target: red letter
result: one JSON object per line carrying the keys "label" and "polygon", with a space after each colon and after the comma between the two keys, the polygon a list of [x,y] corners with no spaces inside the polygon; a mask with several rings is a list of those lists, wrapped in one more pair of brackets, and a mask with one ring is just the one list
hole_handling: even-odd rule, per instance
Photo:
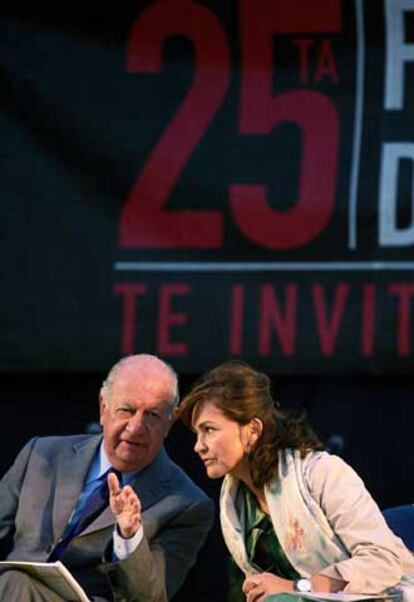
{"label": "red letter", "polygon": [[362,352],[364,356],[371,356],[373,353],[374,344],[375,324],[376,302],[376,296],[375,285],[371,284],[366,284],[364,287],[363,297],[362,312],[361,345]]}
{"label": "red letter", "polygon": [[127,70],[157,74],[162,68],[163,48],[167,39],[173,36],[182,36],[191,42],[194,52],[194,77],[186,95],[140,171],[129,195],[120,218],[120,243],[122,247],[155,248],[219,248],[223,241],[223,216],[219,210],[199,209],[195,206],[181,209],[168,209],[167,203],[170,196],[197,145],[206,132],[214,116],[224,100],[230,79],[229,52],[223,26],[212,10],[189,0],[173,2],[154,2],[146,8],[134,23],[128,43]]}
{"label": "red letter", "polygon": [[337,112],[331,100],[320,92],[300,90],[288,91],[274,95],[272,91],[273,79],[273,38],[274,34],[331,31],[339,31],[341,26],[340,0],[313,0],[311,11],[309,7],[309,0],[280,0],[270,3],[266,0],[241,0],[241,29],[243,70],[239,124],[240,132],[246,134],[267,134],[279,125],[289,122],[298,126],[302,137],[301,151],[302,161],[298,185],[298,196],[293,207],[285,211],[272,209],[267,200],[267,191],[265,186],[258,184],[238,184],[230,187],[230,203],[236,223],[243,234],[255,244],[274,249],[293,249],[304,245],[315,239],[327,225],[333,213],[336,182],[338,139],[339,133]]}
{"label": "red letter", "polygon": [[168,355],[173,355],[182,356],[187,354],[187,345],[184,343],[172,343],[170,340],[170,330],[173,325],[184,325],[187,321],[187,316],[182,313],[173,313],[171,306],[171,298],[175,295],[187,295],[190,291],[190,286],[187,284],[167,284],[161,286],[159,310],[159,318],[157,340],[157,345],[158,353]]}
{"label": "red letter", "polygon": [[299,53],[300,75],[300,80],[302,84],[307,84],[309,80],[309,48],[314,45],[314,40],[302,38],[292,40],[293,45],[298,47]]}
{"label": "red letter", "polygon": [[135,331],[135,317],[136,299],[138,296],[146,293],[148,289],[147,285],[143,284],[124,283],[114,285],[114,294],[124,294],[123,317],[122,346],[122,352],[125,354],[133,353],[134,349]]}
{"label": "red letter", "polygon": [[243,341],[243,330],[244,308],[244,286],[240,284],[237,284],[233,286],[231,302],[230,321],[230,341],[229,350],[231,355],[239,355],[242,353]]}
{"label": "red letter", "polygon": [[389,285],[389,289],[390,293],[399,296],[398,319],[398,354],[401,356],[408,356],[410,353],[410,310],[411,306],[410,301],[410,297],[414,296],[414,284],[399,284],[395,283]]}
{"label": "red letter", "polygon": [[338,285],[333,303],[331,318],[328,318],[326,304],[324,286],[316,284],[312,286],[312,294],[315,306],[319,337],[321,342],[321,347],[323,354],[328,356],[332,355],[334,350],[339,327],[342,319],[349,287],[348,284],[342,283]]}
{"label": "red letter", "polygon": [[259,354],[263,356],[270,356],[271,346],[271,327],[274,326],[278,336],[282,352],[285,356],[293,356],[295,349],[295,332],[296,320],[297,298],[297,284],[290,284],[286,287],[285,298],[285,304],[284,316],[277,299],[274,293],[272,285],[267,284],[262,286],[260,319],[259,326]]}
{"label": "red letter", "polygon": [[324,76],[329,76],[333,83],[337,83],[338,81],[335,59],[332,50],[331,44],[329,39],[323,39],[322,41],[316,70],[314,80],[317,83],[321,81]]}

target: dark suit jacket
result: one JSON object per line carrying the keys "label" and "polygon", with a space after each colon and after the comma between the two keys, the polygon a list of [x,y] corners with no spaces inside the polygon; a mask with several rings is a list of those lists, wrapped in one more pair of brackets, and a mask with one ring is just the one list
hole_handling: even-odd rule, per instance
{"label": "dark suit jacket", "polygon": [[[89,595],[96,595],[108,600],[163,602],[173,596],[182,583],[208,533],[213,519],[213,506],[211,501],[166,454],[162,449],[152,464],[141,471],[131,484],[141,500],[144,537],[137,550],[126,559],[118,562],[112,562],[112,537],[114,519],[109,507],[71,543],[62,560],[84,587]],[[101,440],[101,435],[80,435],[68,437],[50,437],[33,439],[23,448],[11,468],[0,482],[0,541],[7,545],[6,556],[10,560],[47,561],[49,554],[62,536],[81,492],[84,480]]]}

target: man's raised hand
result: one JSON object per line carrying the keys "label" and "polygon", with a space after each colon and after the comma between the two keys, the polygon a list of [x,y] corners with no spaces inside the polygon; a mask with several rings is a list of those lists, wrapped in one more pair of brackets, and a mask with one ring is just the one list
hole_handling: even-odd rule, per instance
{"label": "man's raised hand", "polygon": [[133,537],[139,529],[141,525],[141,505],[138,497],[130,485],[126,485],[121,488],[117,476],[113,473],[108,474],[109,500],[110,507],[116,519],[119,531],[121,536],[126,539]]}

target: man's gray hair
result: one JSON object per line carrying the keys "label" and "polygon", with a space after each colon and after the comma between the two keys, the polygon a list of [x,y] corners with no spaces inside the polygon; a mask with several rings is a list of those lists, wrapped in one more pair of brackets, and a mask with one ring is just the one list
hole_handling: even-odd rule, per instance
{"label": "man's gray hair", "polygon": [[[110,370],[101,387],[100,394],[101,396],[110,397],[112,391],[112,387],[120,370],[134,357],[139,357],[132,355],[128,355],[119,360]],[[178,375],[171,365],[155,356],[152,356],[161,362],[171,374],[172,396],[170,402],[172,407],[178,406],[179,400]],[[142,354],[143,357],[146,354]]]}

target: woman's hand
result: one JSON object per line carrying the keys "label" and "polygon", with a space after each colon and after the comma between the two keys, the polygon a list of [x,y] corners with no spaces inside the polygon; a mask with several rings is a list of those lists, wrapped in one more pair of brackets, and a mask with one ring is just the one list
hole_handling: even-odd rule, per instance
{"label": "woman's hand", "polygon": [[132,537],[137,532],[141,525],[141,505],[138,497],[130,485],[127,485],[121,488],[117,477],[113,472],[108,475],[109,498],[111,510],[115,516],[120,534],[125,539]]}
{"label": "woman's hand", "polygon": [[293,591],[293,582],[289,580],[281,578],[271,573],[264,572],[258,574],[252,575],[246,578],[243,584],[242,590],[245,593],[247,602],[262,602],[266,595],[279,593]]}

